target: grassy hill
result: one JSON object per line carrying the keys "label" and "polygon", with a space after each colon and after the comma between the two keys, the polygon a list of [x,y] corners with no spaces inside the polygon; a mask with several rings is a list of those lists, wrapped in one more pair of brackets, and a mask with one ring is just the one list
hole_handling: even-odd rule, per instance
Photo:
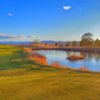
{"label": "grassy hill", "polygon": [[0,100],[76,100],[99,100],[100,98],[100,75],[99,73],[85,72],[74,71],[69,69],[59,69],[48,66],[37,65],[32,62],[28,61],[26,55],[22,52],[22,48],[17,47],[13,46],[9,46],[1,45],[0,48],[0,72]]}

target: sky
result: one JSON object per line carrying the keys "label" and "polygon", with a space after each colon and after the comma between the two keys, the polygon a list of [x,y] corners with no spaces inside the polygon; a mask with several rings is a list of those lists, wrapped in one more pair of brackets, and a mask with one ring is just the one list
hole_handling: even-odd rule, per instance
{"label": "sky", "polygon": [[0,0],[0,41],[33,41],[34,39],[45,40],[56,40],[65,41],[80,40],[82,35],[87,32],[90,32],[95,35],[93,37],[94,39],[100,37],[100,0]]}

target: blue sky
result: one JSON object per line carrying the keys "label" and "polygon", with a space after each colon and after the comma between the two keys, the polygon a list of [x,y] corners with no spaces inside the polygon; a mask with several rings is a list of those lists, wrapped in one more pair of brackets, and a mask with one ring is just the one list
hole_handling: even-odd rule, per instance
{"label": "blue sky", "polygon": [[100,0],[0,0],[0,41],[10,41],[19,40],[24,41],[26,40],[31,41],[35,39],[44,40],[66,40],[64,41],[73,40],[80,40],[81,36],[86,32],[90,32],[94,34],[94,38],[99,38],[100,36]]}

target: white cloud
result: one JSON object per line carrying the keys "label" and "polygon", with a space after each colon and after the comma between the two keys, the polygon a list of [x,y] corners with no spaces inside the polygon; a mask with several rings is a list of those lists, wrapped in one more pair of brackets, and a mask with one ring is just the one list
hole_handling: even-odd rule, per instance
{"label": "white cloud", "polygon": [[13,13],[9,12],[8,15],[9,17],[13,16]]}
{"label": "white cloud", "polygon": [[32,35],[27,35],[29,36],[25,35],[19,35],[15,36],[17,35],[4,34],[0,34],[0,41],[33,41],[36,37]]}
{"label": "white cloud", "polygon": [[6,39],[9,38],[14,38],[15,36],[7,34],[0,34],[0,37],[1,39],[6,38]]}
{"label": "white cloud", "polygon": [[63,6],[63,9],[65,10],[69,10],[73,7],[69,6]]}

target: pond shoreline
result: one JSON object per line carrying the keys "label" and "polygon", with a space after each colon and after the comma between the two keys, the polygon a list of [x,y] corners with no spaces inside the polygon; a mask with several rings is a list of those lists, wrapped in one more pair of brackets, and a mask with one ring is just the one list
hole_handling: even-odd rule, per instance
{"label": "pond shoreline", "polygon": [[[58,63],[55,64],[56,61],[55,61],[50,64],[50,66],[52,66],[52,67],[56,67],[56,68],[65,68],[66,67],[66,68],[71,68],[72,70],[83,71],[83,72],[86,71],[86,72],[95,72],[88,69],[89,66],[84,64],[80,66],[80,68],[71,68],[72,66],[67,65],[66,66],[64,65],[64,66],[60,65],[61,63],[58,64]],[[34,61],[34,59],[33,59],[34,57],[32,55],[34,50],[35,51],[35,50],[37,51],[40,50],[41,51],[41,50],[47,50],[47,51],[49,50],[52,51],[52,50],[57,50],[57,51],[66,51],[66,49],[63,50],[62,48],[59,49],[59,48],[36,48],[36,47],[35,48],[30,47],[25,49],[30,49],[30,50],[26,50],[27,53],[29,54],[29,57],[31,57],[31,61]],[[74,48],[74,50],[73,49],[72,47],[71,50],[69,48],[67,48],[67,51],[74,51],[75,50],[77,52],[77,50],[75,50],[76,48]],[[82,52],[88,52],[86,50]],[[95,52],[96,53],[98,54],[99,52]],[[84,50],[83,48],[80,49]],[[77,48],[79,50],[79,48]],[[100,49],[98,48],[98,50]],[[49,66],[48,64],[47,64]],[[69,49],[69,50],[68,49]],[[28,52],[27,51],[28,51]],[[30,51],[30,52],[29,51]],[[80,52],[80,51],[79,51]],[[88,51],[89,52],[89,51]],[[91,53],[92,53],[92,52]],[[93,52],[94,53],[94,52]]]}
{"label": "pond shoreline", "polygon": [[32,47],[32,50],[57,50],[70,51],[74,51],[85,52],[89,52],[93,53],[91,52],[96,53],[100,53],[100,48],[96,48],[90,47],[92,48],[88,47],[72,47],[62,48],[64,47],[60,48],[52,48],[38,47]]}

